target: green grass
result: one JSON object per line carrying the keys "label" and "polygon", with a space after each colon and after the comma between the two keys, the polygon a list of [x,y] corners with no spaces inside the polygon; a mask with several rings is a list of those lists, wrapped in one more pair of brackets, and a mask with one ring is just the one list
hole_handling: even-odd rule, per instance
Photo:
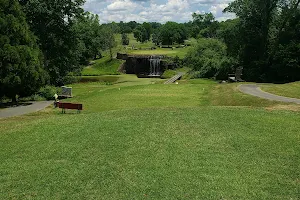
{"label": "green grass", "polygon": [[1,148],[0,156],[1,160],[0,167],[1,171],[0,194],[0,199],[94,199],[239,199],[297,199],[299,195],[299,171],[300,159],[299,155],[300,147],[299,142],[300,114],[292,112],[266,112],[262,110],[217,108],[209,107],[192,108],[162,108],[128,109],[96,113],[75,115],[59,115],[40,118],[34,117],[28,117],[19,123],[9,119],[0,124],[2,131],[0,142]]}
{"label": "green grass", "polygon": [[[129,42],[130,40],[129,45],[125,46],[125,48],[121,45],[121,36],[122,35],[118,34],[116,35],[116,39],[118,46],[117,48],[116,46],[116,51],[121,51],[119,52],[125,53],[139,55],[164,55],[168,56],[173,57],[177,56],[181,58],[184,58],[186,54],[191,47],[179,48],[175,48],[173,51],[172,48],[160,48],[150,41],[144,42],[146,43],[137,42],[133,35],[134,34],[128,34]],[[194,39],[190,39],[190,40],[186,42],[189,44],[193,44],[195,43]],[[152,48],[150,47],[155,47],[158,49],[152,50],[146,50],[142,48]],[[126,48],[130,47],[131,48],[133,46],[139,50],[126,49]],[[173,45],[175,47],[179,45]]]}
{"label": "green grass", "polygon": [[187,47],[183,48],[177,48],[172,50],[171,48],[158,48],[154,50],[129,50],[126,52],[130,54],[141,55],[164,55],[172,57],[178,56],[180,58],[184,58],[187,52],[189,51],[190,47]]}
{"label": "green grass", "polygon": [[275,94],[288,97],[296,98],[300,98],[300,82],[292,82],[294,83],[280,84],[265,84],[261,86],[262,90]]}
{"label": "green grass", "polygon": [[110,60],[109,56],[106,56],[102,58],[94,61],[95,63],[92,65],[84,68],[82,72],[82,75],[85,76],[89,76],[106,75],[114,75],[121,74],[117,71],[120,66],[124,61],[116,59],[114,59]]}
{"label": "green grass", "polygon": [[269,111],[264,108],[276,106],[279,102],[272,102],[240,93],[237,89],[237,84],[218,84],[209,79],[183,80],[176,84],[167,85],[161,84],[164,80],[152,78],[139,79],[133,75],[107,75],[91,77],[96,81],[72,84],[74,98],[63,101],[82,102],[84,109],[81,114],[68,110],[66,114],[61,114],[59,109],[48,108],[44,111],[23,116],[0,120],[0,147],[0,199],[151,199],[297,199],[300,195],[300,171],[300,145],[299,141],[300,117],[299,112],[283,111]]}

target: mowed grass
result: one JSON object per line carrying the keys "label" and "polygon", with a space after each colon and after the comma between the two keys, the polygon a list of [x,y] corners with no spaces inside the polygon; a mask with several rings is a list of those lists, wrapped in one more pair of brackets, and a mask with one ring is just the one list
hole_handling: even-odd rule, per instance
{"label": "mowed grass", "polygon": [[282,96],[290,97],[295,98],[300,98],[300,82],[292,82],[294,83],[280,84],[265,84],[261,86],[262,90],[275,94]]}
{"label": "mowed grass", "polygon": [[191,47],[187,47],[183,48],[174,48],[176,49],[168,48],[159,48],[152,50],[131,50],[127,51],[127,53],[137,55],[167,55],[165,56],[173,57],[178,56],[180,58],[184,58],[187,53]]}
{"label": "mowed grass", "polygon": [[75,84],[71,85],[73,89],[73,94],[75,98],[68,99],[63,101],[78,103],[79,102],[84,105],[85,112],[97,112],[122,109],[143,108],[147,108],[168,107],[172,108],[181,107],[218,106],[238,106],[263,107],[275,105],[278,102],[274,102],[240,93],[237,88],[238,84],[218,84],[211,80],[200,79],[198,80],[185,80],[179,81],[179,84],[172,84],[168,85],[162,84],[165,80],[150,78],[137,79],[135,75],[122,75],[120,76],[102,76],[116,80],[112,85],[106,85],[101,82],[95,82],[83,84]]}
{"label": "mowed grass", "polygon": [[95,63],[92,65],[84,68],[82,72],[82,75],[85,76],[91,76],[108,75],[116,75],[120,74],[118,71],[118,69],[124,61],[116,59],[112,59],[112,61],[109,56],[106,56],[102,58],[94,61]]}
{"label": "mowed grass", "polygon": [[211,80],[204,79],[179,81],[179,84],[163,85],[163,80],[152,78],[139,79],[133,75],[107,75],[98,77],[99,82],[89,82],[72,85],[74,98],[62,101],[83,103],[84,109],[81,114],[68,110],[66,114],[61,114],[60,109],[52,109],[24,116],[0,120],[0,147],[0,199],[209,199],[297,199],[300,195],[300,155],[299,131],[300,127],[300,116],[299,112],[283,111],[269,111],[264,108],[279,104],[240,93],[237,89],[238,84],[218,84]]}
{"label": "mowed grass", "polygon": [[5,120],[0,125],[2,131],[0,140],[1,150],[0,154],[1,164],[0,199],[186,199],[299,199],[299,187],[300,145],[299,141],[300,117],[299,113],[291,112],[267,112],[263,110],[241,109],[234,108],[196,107],[192,108],[167,108],[127,109],[95,113],[83,113],[79,115],[62,115],[42,117],[30,116],[18,123],[11,119]]}

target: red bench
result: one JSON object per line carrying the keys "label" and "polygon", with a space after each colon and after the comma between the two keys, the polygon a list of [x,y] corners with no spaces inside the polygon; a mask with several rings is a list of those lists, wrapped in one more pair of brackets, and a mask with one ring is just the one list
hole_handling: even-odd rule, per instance
{"label": "red bench", "polygon": [[68,103],[60,103],[58,104],[59,108],[62,108],[62,113],[65,113],[65,109],[74,109],[78,111],[78,114],[82,109],[83,111],[83,106],[82,104]]}

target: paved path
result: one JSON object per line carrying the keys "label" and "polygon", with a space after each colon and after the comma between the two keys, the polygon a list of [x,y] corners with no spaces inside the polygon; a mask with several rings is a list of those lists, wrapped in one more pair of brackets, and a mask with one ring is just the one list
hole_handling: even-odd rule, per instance
{"label": "paved path", "polygon": [[16,116],[22,115],[30,113],[39,111],[45,108],[54,102],[52,101],[38,101],[34,102],[27,102],[32,104],[25,106],[9,107],[11,108],[0,109],[0,119],[3,118],[11,117]]}
{"label": "paved path", "polygon": [[244,93],[258,97],[274,101],[279,101],[289,103],[293,103],[300,104],[300,99],[292,98],[281,96],[276,95],[266,92],[262,91],[258,85],[249,84],[239,85],[239,90]]}

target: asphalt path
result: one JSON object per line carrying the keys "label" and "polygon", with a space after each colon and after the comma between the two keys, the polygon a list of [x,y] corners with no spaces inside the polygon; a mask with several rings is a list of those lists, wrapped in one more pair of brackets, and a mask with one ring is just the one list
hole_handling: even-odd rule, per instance
{"label": "asphalt path", "polygon": [[29,105],[24,105],[13,107],[2,109],[0,109],[0,119],[3,118],[18,116],[35,112],[39,111],[44,109],[51,104],[53,104],[53,101],[36,101],[34,102],[29,102],[28,101]]}
{"label": "asphalt path", "polygon": [[288,103],[293,103],[300,104],[300,99],[286,97],[272,94],[261,90],[259,86],[258,85],[250,84],[244,84],[239,86],[239,90],[244,93],[254,96],[274,101],[278,101]]}

